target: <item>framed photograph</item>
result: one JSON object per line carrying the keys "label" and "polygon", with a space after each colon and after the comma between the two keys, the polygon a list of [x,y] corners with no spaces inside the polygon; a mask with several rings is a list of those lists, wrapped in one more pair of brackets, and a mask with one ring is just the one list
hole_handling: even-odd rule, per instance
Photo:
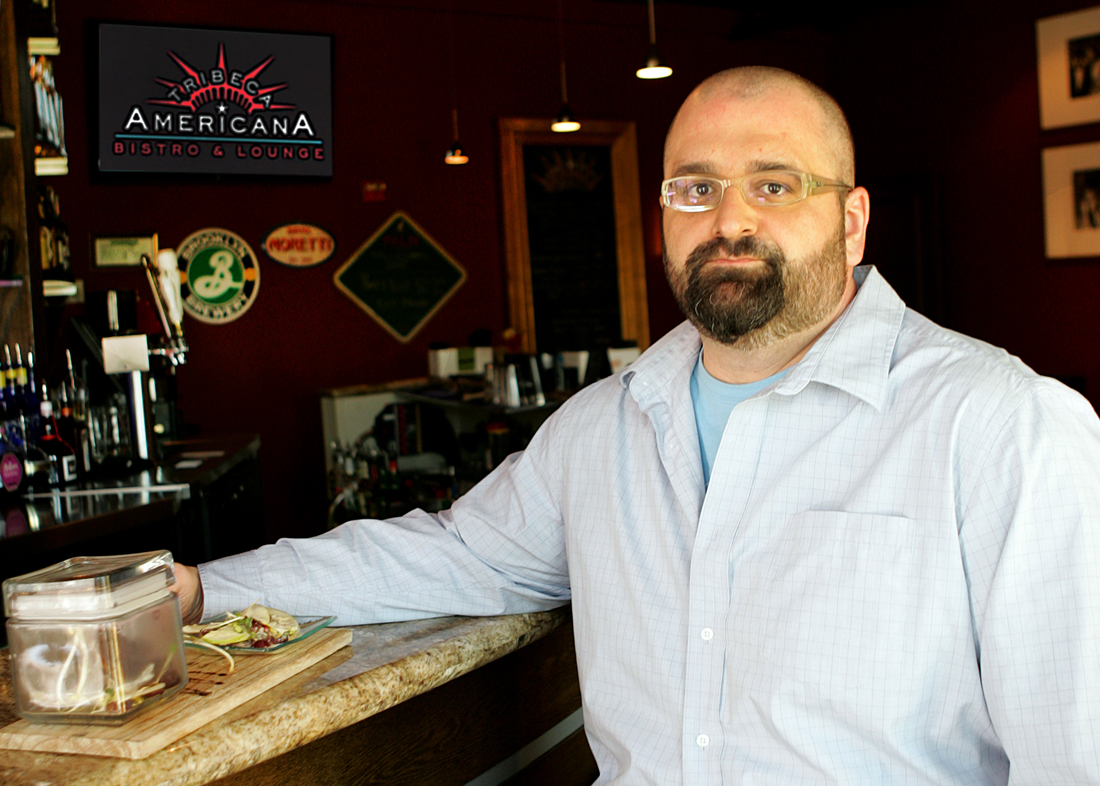
{"label": "framed photograph", "polygon": [[1100,142],[1043,149],[1044,203],[1047,257],[1054,258],[1100,256]]}
{"label": "framed photograph", "polygon": [[331,178],[333,170],[332,80],[332,36],[99,22],[95,66],[98,84],[97,122],[93,123],[94,175],[131,175],[259,176]]}
{"label": "framed photograph", "polygon": [[1045,129],[1100,121],[1100,6],[1085,10],[1042,19],[1036,23],[1041,126]]}
{"label": "framed photograph", "polygon": [[155,263],[158,252],[158,238],[156,234],[148,236],[122,237],[98,237],[94,239],[94,259],[97,267],[122,267],[141,266],[141,255],[146,255],[150,261]]}

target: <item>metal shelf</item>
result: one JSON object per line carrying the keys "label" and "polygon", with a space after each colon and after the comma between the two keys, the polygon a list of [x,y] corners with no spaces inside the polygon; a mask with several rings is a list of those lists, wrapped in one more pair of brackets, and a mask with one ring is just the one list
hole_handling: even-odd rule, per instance
{"label": "metal shelf", "polygon": [[33,56],[53,56],[60,55],[60,47],[59,38],[50,36],[52,37],[31,37],[27,38],[28,55]]}
{"label": "metal shelf", "polygon": [[35,158],[35,176],[49,176],[64,175],[68,174],[67,157],[45,157],[41,158]]}

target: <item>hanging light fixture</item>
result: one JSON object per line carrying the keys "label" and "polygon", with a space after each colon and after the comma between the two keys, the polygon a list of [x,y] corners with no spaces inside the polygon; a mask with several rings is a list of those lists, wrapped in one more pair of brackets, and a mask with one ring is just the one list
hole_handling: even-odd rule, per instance
{"label": "hanging light fixture", "polygon": [[558,1],[559,41],[559,53],[561,80],[562,106],[555,122],[551,124],[551,130],[560,133],[574,132],[580,129],[580,124],[573,116],[568,103],[565,59],[564,58],[564,40],[562,6],[561,0]]}
{"label": "hanging light fixture", "polygon": [[636,71],[637,77],[643,79],[658,79],[667,77],[672,74],[672,69],[662,60],[656,44],[654,0],[648,0],[649,29],[650,33],[650,44],[646,59],[645,65]]}
{"label": "hanging light fixture", "polygon": [[573,132],[580,129],[580,124],[573,116],[568,103],[566,81],[565,61],[561,60],[562,107],[555,121],[551,126],[551,131],[562,133]]}
{"label": "hanging light fixture", "polygon": [[448,63],[452,104],[453,143],[446,153],[444,159],[445,163],[449,165],[462,165],[468,163],[469,158],[464,147],[459,141],[458,118],[458,111],[455,98],[455,88],[453,32],[455,28],[453,2],[448,9]]}
{"label": "hanging light fixture", "polygon": [[444,159],[445,163],[451,165],[457,165],[466,164],[469,160],[464,147],[459,143],[458,124],[458,111],[456,107],[453,110],[453,120],[454,142],[447,152]]}

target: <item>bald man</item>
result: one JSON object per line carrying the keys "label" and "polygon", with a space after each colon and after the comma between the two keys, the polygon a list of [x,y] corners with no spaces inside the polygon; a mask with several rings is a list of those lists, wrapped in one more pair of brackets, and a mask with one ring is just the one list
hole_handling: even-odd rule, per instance
{"label": "bald man", "polygon": [[289,540],[232,558],[181,571],[181,600],[192,617],[261,602],[300,614],[337,614],[344,625],[453,614],[484,615],[534,611],[572,601],[586,731],[604,784],[1100,784],[1100,423],[1085,399],[991,346],[942,329],[907,308],[872,266],[860,266],[870,211],[867,191],[855,186],[851,139],[842,111],[819,88],[788,72],[752,67],[717,74],[691,93],[667,134],[662,191],[666,276],[687,318],[625,370],[578,393],[547,422],[524,452],[513,456],[449,510],[435,516],[417,511],[391,522],[355,521],[316,539]]}

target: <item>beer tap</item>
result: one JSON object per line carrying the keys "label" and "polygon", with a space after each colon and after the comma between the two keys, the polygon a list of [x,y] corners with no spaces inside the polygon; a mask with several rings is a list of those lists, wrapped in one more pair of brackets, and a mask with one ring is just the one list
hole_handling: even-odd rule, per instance
{"label": "beer tap", "polygon": [[182,323],[182,300],[180,292],[181,279],[175,252],[168,248],[157,253],[156,267],[144,253],[141,258],[153,295],[153,299],[166,336],[166,346],[149,349],[150,354],[162,355],[174,366],[182,365],[185,361],[188,348],[183,332]]}

